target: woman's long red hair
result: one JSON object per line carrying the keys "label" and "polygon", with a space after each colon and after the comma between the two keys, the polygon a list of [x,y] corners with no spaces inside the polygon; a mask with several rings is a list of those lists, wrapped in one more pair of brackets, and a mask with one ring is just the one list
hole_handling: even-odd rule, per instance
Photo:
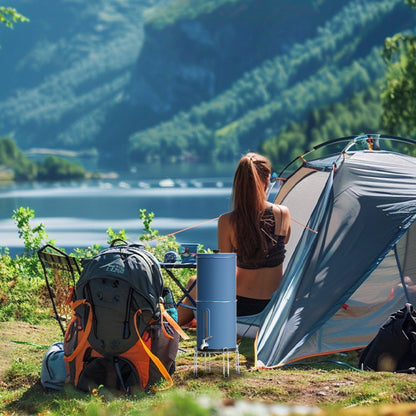
{"label": "woman's long red hair", "polygon": [[233,185],[233,210],[231,215],[231,219],[237,242],[237,256],[244,261],[254,261],[261,257],[261,236],[260,221],[266,207],[266,199],[265,192],[271,172],[271,165],[268,159],[263,156],[256,153],[248,153],[240,159],[235,173]]}

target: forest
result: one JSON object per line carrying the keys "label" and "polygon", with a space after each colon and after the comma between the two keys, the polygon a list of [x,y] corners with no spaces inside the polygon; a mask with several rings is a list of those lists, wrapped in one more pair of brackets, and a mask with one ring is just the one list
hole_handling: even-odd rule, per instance
{"label": "forest", "polygon": [[267,154],[278,171],[292,160],[323,141],[330,139],[379,132],[382,112],[382,104],[380,99],[381,81],[379,80],[362,92],[356,92],[347,100],[309,111],[304,121],[298,122],[290,122],[280,134],[271,137],[260,145],[260,152]]}
{"label": "forest", "polygon": [[[277,37],[272,47],[266,33],[256,33],[259,50],[249,50],[251,67],[226,61],[237,41],[242,41],[240,28],[231,25],[234,35],[229,45],[212,45],[209,57],[215,64],[200,62],[199,45],[213,40],[213,29],[240,12],[247,20],[248,30],[260,27],[266,11],[278,13],[284,2],[241,0],[193,0],[122,2],[114,0],[80,8],[78,0],[72,0],[62,5],[51,5],[51,16],[57,19],[47,27],[47,38],[22,45],[23,57],[16,49],[16,44],[29,34],[31,26],[42,33],[41,22],[47,22],[47,15],[36,16],[33,1],[15,3],[19,10],[30,18],[30,22],[20,24],[2,43],[1,55],[10,57],[10,67],[0,69],[0,76],[9,82],[0,96],[0,137],[11,137],[24,152],[35,146],[97,152],[102,166],[112,169],[123,169],[142,163],[168,163],[234,161],[246,150],[258,150],[268,154],[278,167],[317,142],[346,135],[373,132],[412,136],[413,130],[400,129],[383,119],[382,103],[393,62],[388,63],[383,55],[384,41],[399,32],[412,37],[416,28],[416,13],[405,4],[413,0],[337,0],[295,1],[293,7],[299,10],[298,20],[286,24],[302,26],[312,16],[315,27],[306,29],[302,39],[287,37],[282,45]],[[150,89],[163,98],[166,109],[152,107],[143,91]],[[195,81],[200,74],[213,80],[214,84],[200,85],[196,94]],[[219,87],[215,83],[222,69],[230,79]],[[177,43],[177,50],[167,50],[169,36]],[[254,3],[258,9],[250,20],[244,10],[251,11]],[[65,15],[72,20],[72,26],[61,26]],[[164,67],[185,75],[177,79]],[[183,91],[189,92],[186,103],[180,101]],[[134,84],[138,77],[142,77],[143,84]],[[136,72],[140,69],[149,68],[146,74]],[[228,64],[218,68],[222,58]],[[178,41],[186,38],[186,44]]]}
{"label": "forest", "polygon": [[[179,113],[169,120],[130,136],[129,149],[132,160],[142,161],[155,159],[176,160],[182,149],[182,156],[210,160],[227,160],[250,149],[263,149],[266,153],[287,149],[280,157],[280,161],[310,146],[313,136],[279,135],[291,125],[310,119],[310,114],[317,111],[330,113],[334,117],[333,108],[344,111],[343,122],[334,127],[327,124],[314,139],[322,141],[331,138],[371,131],[382,132],[380,106],[381,83],[375,84],[375,80],[385,77],[387,68],[381,54],[384,39],[383,29],[387,12],[393,8],[393,2],[387,1],[372,2],[351,2],[321,28],[316,37],[296,45],[286,54],[267,61],[252,71],[246,73],[227,90],[213,99]],[[345,103],[353,94],[362,92],[368,88],[375,88],[370,104],[359,124],[353,115],[361,110]],[[371,37],[378,37],[379,43],[371,47],[365,40],[371,32]]]}

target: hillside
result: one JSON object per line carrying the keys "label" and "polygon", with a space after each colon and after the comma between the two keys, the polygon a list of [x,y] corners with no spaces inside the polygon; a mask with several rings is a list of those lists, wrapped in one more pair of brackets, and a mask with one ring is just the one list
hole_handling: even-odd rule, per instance
{"label": "hillside", "polygon": [[[364,89],[385,74],[385,66],[380,54],[384,39],[396,32],[415,27],[415,17],[401,1],[378,1],[343,1],[333,16],[315,28],[315,34],[300,43],[295,42],[282,53],[264,61],[253,69],[244,73],[227,89],[212,98],[194,106],[185,112],[178,113],[167,121],[154,127],[137,132],[130,137],[131,156],[138,161],[153,154],[156,158],[168,148],[168,154],[177,154],[180,149],[184,149],[193,156],[207,160],[232,157],[250,149],[257,149],[259,144],[271,136],[277,135],[290,122],[303,120],[310,110],[346,99],[354,93]],[[320,2],[318,6],[325,10],[325,2]],[[145,40],[143,51],[147,48]]]}
{"label": "hillside", "polygon": [[167,0],[141,0],[137,1],[101,0],[90,2],[79,0],[58,1],[54,0],[44,0],[41,8],[36,0],[14,0],[12,6],[30,19],[29,23],[19,24],[13,31],[0,26],[0,61],[0,77],[2,81],[0,91],[0,137],[9,135],[15,139],[21,148],[40,147],[56,147],[70,149],[84,149],[92,146],[102,124],[113,105],[121,100],[130,79],[130,72],[139,54],[143,39],[143,13],[151,7],[163,4]]}
{"label": "hillside", "polygon": [[0,75],[5,87],[0,90],[0,137],[10,135],[23,150],[39,146],[81,150],[97,148],[103,167],[127,166],[126,159],[132,164],[151,161],[172,162],[186,159],[204,161],[231,160],[248,149],[255,150],[269,138],[276,138],[290,122],[303,122],[311,110],[341,102],[371,85],[385,74],[385,66],[380,56],[381,47],[385,38],[397,32],[416,29],[416,15],[400,0],[292,0],[215,0],[129,1],[113,0],[84,3],[79,0],[60,2],[45,0],[47,13],[41,13],[34,0],[16,0],[14,7],[32,20],[13,31],[2,31],[0,58],[7,57],[7,65],[0,66]]}

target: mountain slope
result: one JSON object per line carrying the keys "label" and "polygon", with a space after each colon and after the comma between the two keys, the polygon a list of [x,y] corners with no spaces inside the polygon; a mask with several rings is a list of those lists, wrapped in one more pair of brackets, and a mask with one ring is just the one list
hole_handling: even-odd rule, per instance
{"label": "mountain slope", "polygon": [[90,2],[79,0],[58,1],[54,0],[44,0],[41,8],[36,1],[15,0],[13,6],[30,19],[30,23],[21,25],[13,31],[2,30],[0,58],[3,63],[0,67],[0,77],[2,84],[0,91],[0,135],[9,135],[15,138],[21,148],[41,145],[51,147],[55,146],[78,149],[91,146],[111,106],[121,100],[130,79],[130,71],[138,56],[143,38],[143,10],[158,3],[150,0],[133,1],[105,0]]}
{"label": "mountain slope", "polygon": [[182,151],[183,155],[207,160],[233,157],[249,149],[256,149],[261,142],[272,134],[277,134],[289,121],[300,121],[311,109],[342,100],[363,89],[385,74],[385,66],[380,56],[381,47],[385,38],[399,31],[415,27],[415,14],[410,13],[401,0],[365,1],[356,0],[345,3],[332,18],[319,27],[315,36],[292,46],[288,52],[267,60],[235,81],[229,89],[211,99],[193,107],[189,111],[178,113],[168,121],[134,134],[130,138],[130,148],[133,159],[140,161],[152,156],[155,160],[165,153],[176,155]]}
{"label": "mountain slope", "polygon": [[0,59],[7,59],[7,65],[0,65],[0,137],[8,135],[14,138],[22,149],[41,146],[83,150],[95,147],[106,168],[123,167],[145,161],[172,162],[185,159],[212,160],[231,160],[248,149],[256,150],[267,137],[276,137],[288,123],[303,120],[312,109],[340,101],[365,88],[386,72],[379,53],[385,37],[404,30],[415,30],[416,16],[399,0],[189,0],[99,0],[95,2],[45,0],[41,11],[34,0],[16,0],[14,6],[32,20],[13,31],[2,31]]}

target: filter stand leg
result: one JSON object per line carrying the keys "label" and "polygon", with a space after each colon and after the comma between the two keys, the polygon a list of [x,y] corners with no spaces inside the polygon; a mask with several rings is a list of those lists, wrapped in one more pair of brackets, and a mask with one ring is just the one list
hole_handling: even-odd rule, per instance
{"label": "filter stand leg", "polygon": [[222,358],[223,376],[228,378],[230,375],[230,352],[234,352],[235,356],[235,368],[237,373],[240,373],[239,360],[239,351],[238,347],[230,349],[225,347],[223,350],[201,350],[195,347],[194,354],[194,375],[197,376],[198,356],[203,353],[204,359],[204,371],[206,372],[208,366],[208,371],[211,372],[211,354],[222,354]]}

